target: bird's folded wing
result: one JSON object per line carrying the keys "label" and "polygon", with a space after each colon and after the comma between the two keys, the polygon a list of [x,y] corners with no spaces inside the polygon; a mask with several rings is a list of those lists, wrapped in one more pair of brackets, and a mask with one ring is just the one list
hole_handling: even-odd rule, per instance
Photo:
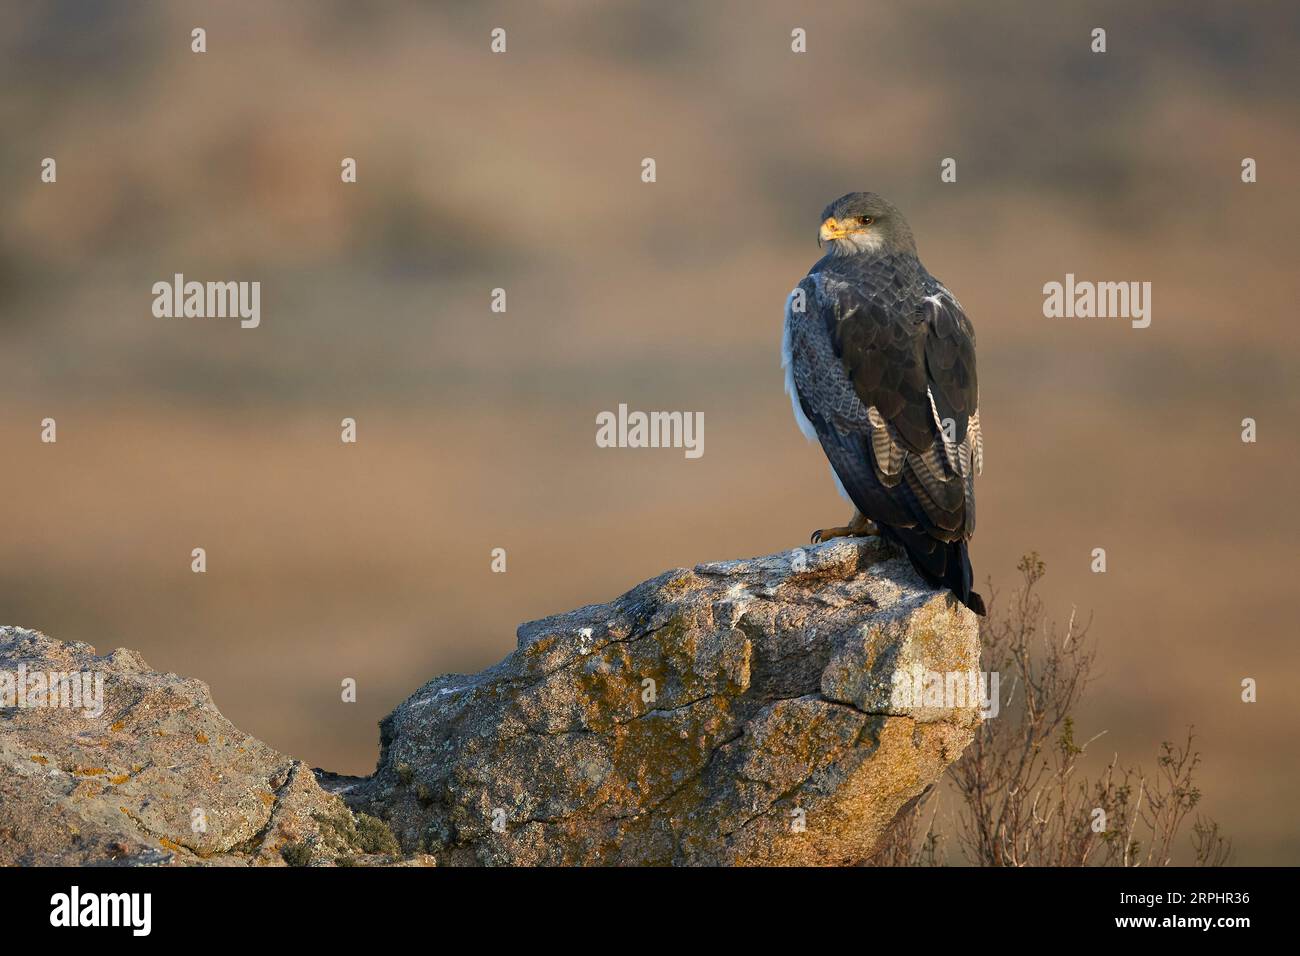
{"label": "bird's folded wing", "polygon": [[875,509],[911,519],[900,526],[921,527],[944,541],[970,536],[974,529],[974,478],[982,463],[982,445],[979,434],[973,328],[956,301],[947,292],[925,298],[919,306],[888,295],[865,296],[849,284],[812,282],[807,289],[812,310],[796,361],[806,367],[795,369],[801,400],[846,490]]}

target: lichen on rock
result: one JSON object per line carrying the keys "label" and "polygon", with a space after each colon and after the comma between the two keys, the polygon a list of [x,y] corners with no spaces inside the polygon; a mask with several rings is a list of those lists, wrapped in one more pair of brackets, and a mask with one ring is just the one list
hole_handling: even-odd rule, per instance
{"label": "lichen on rock", "polygon": [[704,564],[661,574],[606,605],[596,605],[522,625],[515,653],[478,675],[442,675],[421,688],[382,722],[382,755],[375,775],[348,785],[347,802],[388,820],[405,851],[424,850],[451,864],[848,864],[866,859],[899,809],[933,783],[969,742],[980,716],[977,700],[954,707],[897,706],[891,695],[896,673],[917,669],[974,674],[980,666],[977,619],[945,592],[933,592],[884,543],[869,539],[836,541],[753,560]]}
{"label": "lichen on rock", "polygon": [[936,781],[970,741],[981,714],[978,700],[899,699],[899,679],[928,672],[974,678],[980,665],[977,618],[948,594],[925,587],[905,561],[876,539],[839,540],[769,556],[668,571],[614,600],[523,624],[514,653],[477,675],[443,675],[425,684],[381,722],[381,755],[374,775],[355,779],[312,770],[236,729],[217,711],[203,682],[155,672],[128,649],[98,656],[94,648],[15,627],[0,628],[0,671],[98,672],[104,679],[102,714],[45,706],[0,708],[0,864],[253,865],[638,865],[851,864],[867,859],[900,809]]}
{"label": "lichen on rock", "polygon": [[[379,851],[358,836],[354,815],[338,797],[322,790],[310,768],[235,728],[217,709],[204,682],[155,672],[134,652],[123,649],[99,656],[89,644],[57,641],[31,629],[0,627],[0,675],[19,676],[32,695],[22,706],[0,707],[0,865],[311,865],[330,864],[347,855],[355,861],[385,862],[398,854],[394,841]],[[29,680],[37,675],[101,675],[101,713],[94,707],[61,706]]]}

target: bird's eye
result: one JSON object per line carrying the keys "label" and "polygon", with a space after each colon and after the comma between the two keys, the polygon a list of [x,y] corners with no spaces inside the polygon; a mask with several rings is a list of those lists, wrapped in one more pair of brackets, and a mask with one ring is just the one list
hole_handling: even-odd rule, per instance
{"label": "bird's eye", "polygon": [[863,225],[871,225],[874,221],[873,217],[868,216],[864,216],[859,218],[859,222]]}

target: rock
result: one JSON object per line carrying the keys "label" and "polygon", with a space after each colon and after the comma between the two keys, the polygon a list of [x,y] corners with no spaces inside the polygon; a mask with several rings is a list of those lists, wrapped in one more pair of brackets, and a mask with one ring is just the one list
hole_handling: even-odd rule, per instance
{"label": "rock", "polygon": [[[238,730],[216,709],[204,682],[154,672],[136,653],[121,649],[100,657],[88,644],[59,642],[33,630],[0,627],[0,865],[302,865],[341,862],[385,862],[399,851],[381,822],[359,820],[337,797],[321,789],[310,769]],[[20,673],[33,707],[8,707]],[[49,673],[91,675],[74,686],[82,697],[72,699],[73,680],[41,676]],[[95,705],[95,675],[100,676],[100,708]],[[50,684],[62,688],[54,698],[47,697]],[[81,706],[47,706],[64,702]]]}
{"label": "rock", "polygon": [[971,740],[980,716],[979,703],[899,699],[892,693],[896,674],[952,673],[968,679],[979,671],[978,619],[946,593],[929,590],[906,563],[878,540],[838,540],[765,558],[703,565],[660,575],[615,600],[522,625],[515,653],[476,676],[444,675],[424,685],[381,723],[381,757],[370,778],[328,782],[350,805],[387,820],[406,852],[425,851],[447,864],[842,865],[866,860],[901,807],[935,782]]}
{"label": "rock", "polygon": [[[129,649],[101,656],[87,644],[63,643],[22,628],[0,628],[0,864],[270,865],[387,864],[851,864],[867,859],[900,809],[934,783],[969,742],[980,718],[978,701],[908,700],[894,693],[896,675],[974,674],[980,665],[976,618],[947,593],[928,590],[907,564],[876,540],[840,540],[777,555],[666,572],[615,600],[522,625],[514,653],[476,676],[444,675],[424,685],[381,723],[381,756],[372,777],[348,778],[309,769],[234,728],[216,709],[203,682],[155,672]],[[37,671],[102,675],[102,712],[96,713],[90,688],[78,707],[4,706],[23,667],[22,686]]]}

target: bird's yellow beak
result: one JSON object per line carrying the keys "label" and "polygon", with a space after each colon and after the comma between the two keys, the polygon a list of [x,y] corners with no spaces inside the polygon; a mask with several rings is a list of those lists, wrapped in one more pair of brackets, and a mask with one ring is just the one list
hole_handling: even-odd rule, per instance
{"label": "bird's yellow beak", "polygon": [[833,216],[825,220],[821,225],[819,231],[819,240],[826,241],[843,238],[848,235],[848,230],[837,220]]}

